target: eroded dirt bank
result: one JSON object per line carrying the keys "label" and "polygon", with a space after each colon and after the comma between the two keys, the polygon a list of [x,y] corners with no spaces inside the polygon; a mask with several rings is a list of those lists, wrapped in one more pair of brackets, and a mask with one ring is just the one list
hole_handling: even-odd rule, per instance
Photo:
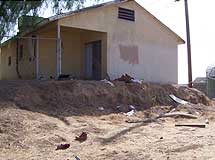
{"label": "eroded dirt bank", "polygon": [[[5,160],[20,160],[27,159],[42,160],[50,159],[54,160],[65,159],[73,160],[76,155],[82,160],[119,159],[127,160],[158,159],[214,159],[215,135],[214,111],[213,102],[208,99],[204,94],[195,90],[191,90],[185,87],[180,87],[169,85],[145,84],[141,85],[137,84],[126,84],[122,82],[114,82],[115,88],[102,82],[84,81],[12,81],[0,81],[0,159]],[[167,118],[148,124],[139,123],[137,124],[131,124],[124,122],[128,119],[133,119],[151,117],[168,112],[174,108],[178,111],[188,112],[192,114],[198,115],[198,119],[194,120],[179,118]],[[209,123],[206,128],[175,127],[175,123],[182,122],[199,122],[204,123],[206,119],[209,119]],[[137,110],[136,114],[130,117],[124,115],[117,110],[115,106],[127,106],[130,105],[135,106]],[[192,105],[177,105],[169,98],[168,94],[173,94],[183,99],[193,103]],[[88,132],[88,139],[81,144],[73,139],[82,132]],[[57,144],[70,143],[70,149],[55,151]],[[102,111],[99,107],[103,107]]]}

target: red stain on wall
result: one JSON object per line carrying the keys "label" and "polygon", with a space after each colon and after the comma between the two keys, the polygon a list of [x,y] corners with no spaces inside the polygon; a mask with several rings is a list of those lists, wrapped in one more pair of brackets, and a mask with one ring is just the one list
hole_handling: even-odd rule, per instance
{"label": "red stain on wall", "polygon": [[125,61],[126,61],[130,64],[135,65],[135,64],[139,64],[139,57],[138,50],[138,46],[125,46],[121,45],[119,46],[120,52],[120,58]]}

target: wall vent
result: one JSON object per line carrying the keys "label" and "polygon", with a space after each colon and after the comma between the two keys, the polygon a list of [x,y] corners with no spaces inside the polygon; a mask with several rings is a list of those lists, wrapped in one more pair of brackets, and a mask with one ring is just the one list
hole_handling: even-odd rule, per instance
{"label": "wall vent", "polygon": [[118,12],[118,18],[121,19],[132,21],[135,21],[135,11],[133,10],[123,8],[119,7]]}

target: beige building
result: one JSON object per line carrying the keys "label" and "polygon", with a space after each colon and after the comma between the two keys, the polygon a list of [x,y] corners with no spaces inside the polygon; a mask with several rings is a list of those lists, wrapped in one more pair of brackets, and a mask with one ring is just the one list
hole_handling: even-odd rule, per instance
{"label": "beige building", "polygon": [[133,0],[118,1],[120,0],[94,6],[41,20],[29,28],[25,23],[19,26],[21,31],[13,38],[5,42],[1,45],[0,62],[0,79],[38,79],[42,78],[49,79],[55,78],[62,74],[71,76],[82,79],[93,79],[97,80],[102,79],[108,75],[112,79],[117,78],[126,73],[136,78],[150,82],[169,83],[178,83],[178,50],[177,48],[179,44],[184,44],[184,40],[167,27],[141,6]]}

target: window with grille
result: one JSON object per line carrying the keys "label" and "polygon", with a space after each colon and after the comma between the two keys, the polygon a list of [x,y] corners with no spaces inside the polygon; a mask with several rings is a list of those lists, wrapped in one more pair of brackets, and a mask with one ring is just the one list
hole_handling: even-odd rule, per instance
{"label": "window with grille", "polygon": [[128,9],[119,7],[118,12],[118,18],[121,19],[132,21],[135,21],[135,11],[133,10]]}

